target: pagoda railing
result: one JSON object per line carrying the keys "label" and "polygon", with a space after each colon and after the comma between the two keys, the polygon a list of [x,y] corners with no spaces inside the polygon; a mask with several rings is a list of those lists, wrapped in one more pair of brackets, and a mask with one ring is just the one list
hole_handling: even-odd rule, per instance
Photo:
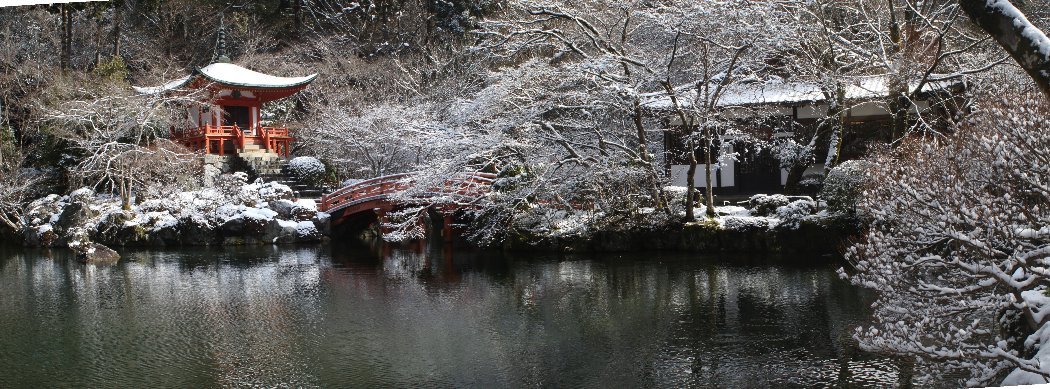
{"label": "pagoda railing", "polygon": [[286,156],[289,151],[289,144],[295,139],[291,137],[289,128],[279,127],[256,127],[254,131],[248,131],[235,125],[224,125],[218,126],[207,125],[199,127],[176,130],[171,127],[170,132],[171,139],[184,144],[192,148],[202,148],[209,152],[212,148],[209,142],[213,140],[220,141],[218,150],[222,150],[222,144],[227,141],[233,142],[238,149],[244,149],[247,143],[259,144],[267,149]]}

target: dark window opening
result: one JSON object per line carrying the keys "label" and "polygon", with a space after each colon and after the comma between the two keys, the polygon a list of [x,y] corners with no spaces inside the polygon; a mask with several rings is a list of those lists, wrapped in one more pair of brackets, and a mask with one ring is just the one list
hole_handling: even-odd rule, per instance
{"label": "dark window opening", "polygon": [[244,130],[250,129],[250,111],[249,107],[241,106],[226,106],[224,108],[226,115],[224,124],[229,125],[235,125],[241,129]]}

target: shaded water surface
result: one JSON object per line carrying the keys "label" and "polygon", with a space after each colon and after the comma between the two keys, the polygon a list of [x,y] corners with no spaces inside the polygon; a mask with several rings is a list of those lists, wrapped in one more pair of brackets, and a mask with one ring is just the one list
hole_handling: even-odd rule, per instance
{"label": "shaded water surface", "polygon": [[205,387],[228,386],[476,387],[537,386],[578,387],[769,387],[883,386],[895,380],[890,362],[857,351],[849,333],[866,320],[868,295],[836,278],[833,265],[788,266],[781,260],[702,257],[692,254],[605,255],[593,258],[491,253],[421,253],[408,250],[321,246],[305,248],[186,249],[162,252],[126,252],[118,266],[102,267],[80,265],[63,252],[0,248],[0,387]]}

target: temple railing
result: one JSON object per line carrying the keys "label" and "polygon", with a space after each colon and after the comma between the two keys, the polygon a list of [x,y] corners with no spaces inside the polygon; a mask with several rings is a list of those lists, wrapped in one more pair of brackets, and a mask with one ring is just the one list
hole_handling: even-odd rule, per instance
{"label": "temple railing", "polygon": [[170,138],[193,148],[200,148],[209,151],[215,148],[210,145],[211,141],[219,141],[218,150],[223,150],[223,142],[232,142],[238,149],[244,149],[247,143],[258,144],[281,155],[288,156],[290,149],[290,143],[294,141],[288,128],[280,127],[256,127],[253,131],[249,129],[243,129],[235,125],[224,125],[218,126],[207,125],[199,127],[175,130],[175,128],[170,128]]}
{"label": "temple railing", "polygon": [[218,137],[227,136],[234,137],[239,133],[245,137],[255,137],[259,138],[264,137],[276,138],[281,137],[290,137],[290,129],[282,127],[256,127],[254,132],[258,135],[248,135],[246,130],[234,125],[224,125],[220,126],[206,125],[201,127],[182,129],[171,129],[170,133],[173,138],[191,138],[204,136],[213,137]]}

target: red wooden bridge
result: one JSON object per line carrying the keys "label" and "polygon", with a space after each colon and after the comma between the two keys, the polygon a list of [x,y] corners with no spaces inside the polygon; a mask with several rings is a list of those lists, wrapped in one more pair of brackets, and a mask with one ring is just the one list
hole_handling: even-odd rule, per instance
{"label": "red wooden bridge", "polygon": [[318,209],[331,215],[331,226],[334,230],[338,228],[355,233],[363,230],[378,221],[383,221],[386,214],[402,208],[423,206],[437,210],[444,216],[443,225],[443,235],[447,242],[451,237],[451,226],[454,214],[460,210],[476,207],[478,202],[490,189],[496,174],[475,172],[458,174],[439,182],[421,187],[414,173],[395,174],[375,178],[348,185],[323,196]]}

